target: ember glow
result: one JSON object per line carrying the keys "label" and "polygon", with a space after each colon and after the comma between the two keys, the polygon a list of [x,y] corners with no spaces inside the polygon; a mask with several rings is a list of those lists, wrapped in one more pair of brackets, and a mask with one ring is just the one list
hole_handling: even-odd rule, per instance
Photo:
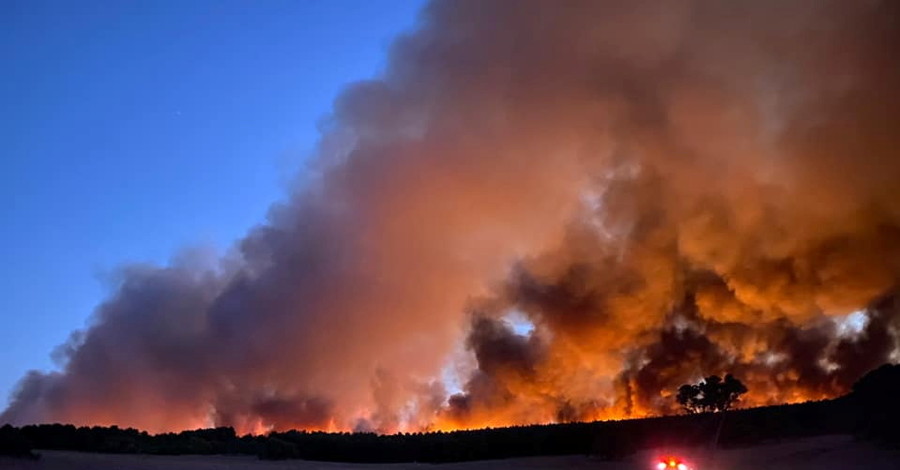
{"label": "ember glow", "polygon": [[61,371],[26,375],[0,423],[56,422],[132,426],[156,432],[225,424],[245,433],[289,429],[409,431],[623,418],[675,412],[676,387],[712,374],[732,373],[750,388],[742,407],[836,397],[871,367],[899,359],[900,182],[900,3],[888,0],[700,1],[493,1],[445,0],[428,5],[416,30],[396,41],[383,79],[355,84],[338,97],[304,184],[272,209],[267,223],[250,231],[222,261],[205,265],[187,261],[159,267],[124,267],[117,290],[95,312],[91,325],[59,349],[66,363]]}

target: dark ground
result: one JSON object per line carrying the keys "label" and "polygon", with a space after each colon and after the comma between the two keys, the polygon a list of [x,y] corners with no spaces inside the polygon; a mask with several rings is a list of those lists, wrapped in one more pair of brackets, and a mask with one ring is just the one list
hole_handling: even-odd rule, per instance
{"label": "dark ground", "polygon": [[42,457],[35,461],[7,458],[0,458],[0,468],[7,470],[75,470],[115,469],[132,470],[321,470],[458,470],[517,469],[533,470],[546,469],[652,470],[658,456],[672,452],[694,460],[695,470],[841,470],[845,469],[896,470],[900,467],[900,451],[889,451],[844,435],[834,435],[717,451],[711,455],[704,449],[657,449],[640,452],[621,462],[605,462],[582,456],[539,457],[440,464],[403,463],[399,464],[361,464],[314,462],[299,460],[277,461],[262,461],[252,456],[159,456],[85,453],[62,451],[37,451]]}

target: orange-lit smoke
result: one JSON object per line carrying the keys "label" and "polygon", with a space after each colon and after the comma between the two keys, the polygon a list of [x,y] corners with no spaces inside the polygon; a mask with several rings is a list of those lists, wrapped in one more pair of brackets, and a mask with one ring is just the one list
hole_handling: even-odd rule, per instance
{"label": "orange-lit smoke", "polygon": [[[61,348],[62,371],[26,375],[0,421],[115,424],[159,431],[222,424],[253,432],[287,428],[392,431],[455,428],[637,416],[675,411],[671,393],[681,384],[711,374],[733,373],[751,389],[744,405],[799,401],[843,394],[858,376],[882,362],[898,360],[898,281],[900,277],[900,50],[900,4],[888,0],[836,1],[493,1],[445,0],[428,4],[415,31],[396,40],[383,78],[353,85],[338,97],[303,183],[220,262],[201,264],[186,258],[164,267],[136,266],[123,269],[115,292],[96,310],[91,325]],[[513,317],[530,321],[533,331],[516,333]]]}

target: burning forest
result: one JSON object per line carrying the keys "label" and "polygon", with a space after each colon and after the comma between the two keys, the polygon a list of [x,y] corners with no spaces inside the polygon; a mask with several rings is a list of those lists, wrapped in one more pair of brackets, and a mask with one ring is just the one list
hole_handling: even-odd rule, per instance
{"label": "burning forest", "polygon": [[503,1],[435,0],[425,7],[415,30],[395,40],[382,78],[351,85],[337,99],[300,184],[220,260],[200,263],[185,256],[167,266],[124,266],[114,291],[95,311],[89,324],[56,352],[64,360],[59,371],[30,373],[22,379],[0,421],[19,425],[46,422],[131,426],[155,432],[230,425],[242,433],[290,429],[393,432],[625,418],[677,412],[677,387],[710,374],[733,373],[749,387],[742,407],[837,397],[868,371],[900,355],[900,3],[884,0],[704,1]]}

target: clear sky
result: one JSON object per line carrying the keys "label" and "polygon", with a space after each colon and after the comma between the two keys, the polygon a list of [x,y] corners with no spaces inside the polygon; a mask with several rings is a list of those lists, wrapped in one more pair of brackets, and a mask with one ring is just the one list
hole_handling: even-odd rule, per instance
{"label": "clear sky", "polygon": [[92,309],[105,295],[103,277],[125,262],[165,263],[184,246],[211,246],[222,251],[264,217],[269,204],[282,197],[297,167],[315,144],[317,120],[328,112],[332,100],[346,83],[378,75],[392,37],[411,27],[424,0],[165,1],[127,2],[6,0],[0,3],[0,195],[5,203],[0,205],[0,408],[25,370],[54,368],[49,353],[89,319]]}

